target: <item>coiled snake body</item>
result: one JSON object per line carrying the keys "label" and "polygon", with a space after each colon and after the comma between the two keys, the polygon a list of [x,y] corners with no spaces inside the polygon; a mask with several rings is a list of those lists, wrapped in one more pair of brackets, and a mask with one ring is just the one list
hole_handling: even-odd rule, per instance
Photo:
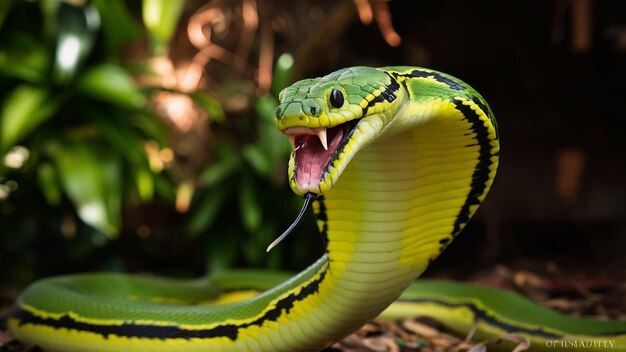
{"label": "coiled snake body", "polygon": [[[461,231],[487,194],[497,170],[499,150],[498,134],[494,115],[483,98],[467,84],[446,74],[418,67],[346,68],[323,77],[300,81],[281,91],[275,125],[288,136],[294,149],[289,162],[290,185],[295,193],[316,200],[313,205],[327,253],[307,269],[290,278],[278,274],[243,271],[192,282],[114,274],[85,274],[46,279],[33,284],[21,296],[8,322],[16,337],[52,351],[316,351],[347,335],[382,312],[400,297],[384,314],[393,317],[409,314],[431,315],[455,329],[467,331],[475,323],[480,338],[514,332],[530,338],[533,350],[574,350],[568,345],[550,344],[545,341],[611,341],[625,349],[625,324],[571,319],[534,305],[513,294],[444,282],[418,282],[399,297]],[[250,296],[252,288],[263,293]]]}

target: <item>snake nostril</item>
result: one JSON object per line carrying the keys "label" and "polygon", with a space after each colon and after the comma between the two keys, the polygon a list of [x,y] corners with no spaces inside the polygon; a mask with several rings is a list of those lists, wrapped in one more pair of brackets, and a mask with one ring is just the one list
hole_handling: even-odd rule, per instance
{"label": "snake nostril", "polygon": [[317,108],[313,106],[310,109],[311,114],[314,116],[315,116],[317,112]]}
{"label": "snake nostril", "polygon": [[281,107],[277,107],[275,113],[275,118],[278,118],[276,119],[280,118],[281,111]]}

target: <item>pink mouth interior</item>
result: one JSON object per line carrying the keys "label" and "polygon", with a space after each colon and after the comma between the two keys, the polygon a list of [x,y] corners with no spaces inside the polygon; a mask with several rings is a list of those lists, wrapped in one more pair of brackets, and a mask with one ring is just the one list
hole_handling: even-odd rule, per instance
{"label": "pink mouth interior", "polygon": [[342,128],[336,127],[327,129],[328,137],[328,150],[325,150],[317,136],[313,135],[306,135],[298,136],[295,143],[296,179],[297,183],[301,186],[317,187],[321,181],[325,169],[327,165],[331,160],[337,148],[341,142],[344,134]]}

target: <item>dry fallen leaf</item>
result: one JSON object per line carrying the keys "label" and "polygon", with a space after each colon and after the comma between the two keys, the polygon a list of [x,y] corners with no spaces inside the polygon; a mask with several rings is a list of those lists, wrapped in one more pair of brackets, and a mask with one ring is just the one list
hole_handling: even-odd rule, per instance
{"label": "dry fallen leaf", "polygon": [[511,334],[507,334],[500,337],[484,341],[474,346],[467,351],[470,352],[487,352],[487,346],[493,344],[497,344],[503,341],[509,341],[514,343],[518,345],[510,352],[520,352],[528,350],[530,346],[530,342],[526,337],[518,335]]}

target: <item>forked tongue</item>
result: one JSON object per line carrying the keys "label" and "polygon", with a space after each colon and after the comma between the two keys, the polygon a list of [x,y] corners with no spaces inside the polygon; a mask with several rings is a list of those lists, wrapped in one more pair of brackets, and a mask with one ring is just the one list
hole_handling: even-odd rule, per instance
{"label": "forked tongue", "polygon": [[305,214],[308,209],[312,203],[312,201],[316,199],[317,195],[313,193],[308,193],[304,195],[305,201],[301,210],[295,221],[291,224],[287,230],[277,238],[267,247],[266,252],[268,252],[277,245],[281,242],[292,233],[294,232],[297,227],[301,224]]}

